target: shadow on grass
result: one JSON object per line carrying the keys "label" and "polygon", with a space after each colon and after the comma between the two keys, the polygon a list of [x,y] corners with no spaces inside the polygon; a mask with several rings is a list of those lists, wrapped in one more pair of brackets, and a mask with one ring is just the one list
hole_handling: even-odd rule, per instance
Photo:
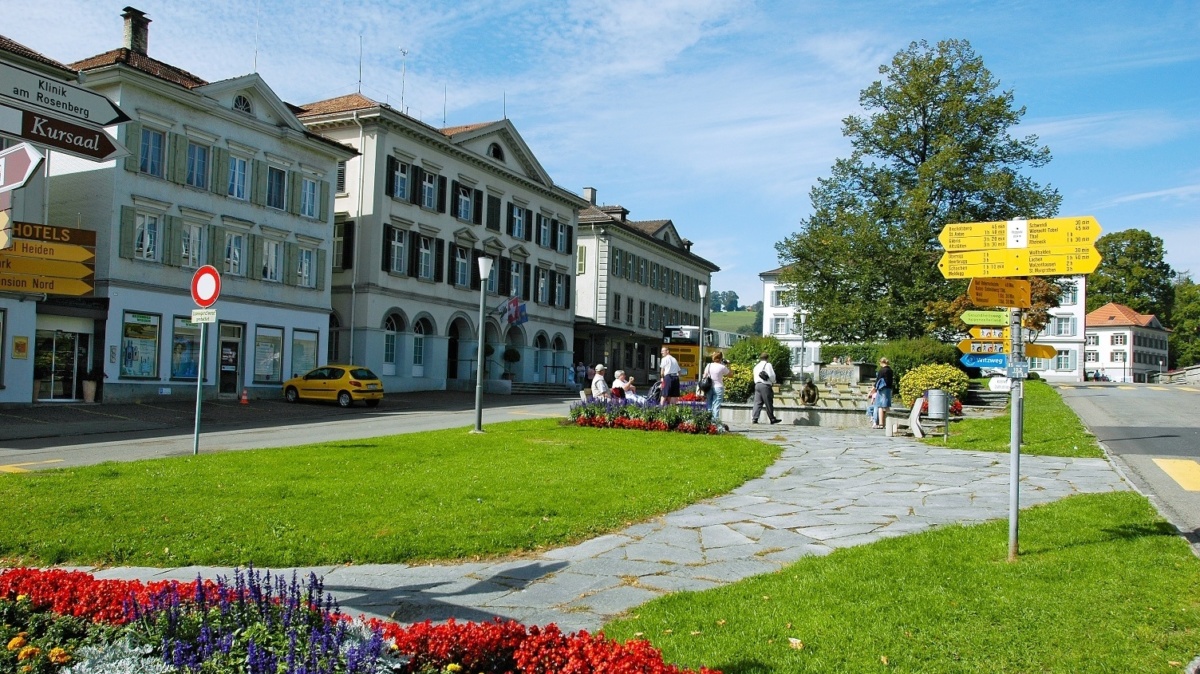
{"label": "shadow on grass", "polygon": [[775,674],[774,670],[767,665],[757,660],[748,660],[744,659],[728,663],[722,663],[714,666],[714,668],[726,674]]}
{"label": "shadow on grass", "polygon": [[1142,538],[1170,536],[1182,536],[1193,544],[1200,540],[1200,530],[1189,532],[1182,532],[1169,522],[1163,521],[1149,523],[1124,525],[1118,527],[1101,529],[1099,533],[1105,535],[1085,539],[1038,547],[1022,547],[1020,554],[1025,556],[1050,553],[1062,550],[1111,542],[1121,540],[1130,540]]}

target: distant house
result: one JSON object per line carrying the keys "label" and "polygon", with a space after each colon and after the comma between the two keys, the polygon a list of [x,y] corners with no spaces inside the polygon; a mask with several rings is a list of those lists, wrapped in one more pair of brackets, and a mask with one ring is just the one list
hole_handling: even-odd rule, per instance
{"label": "distant house", "polygon": [[779,278],[785,268],[779,268],[758,274],[763,284],[763,309],[762,336],[776,336],[791,352],[791,368],[795,376],[814,372],[814,364],[821,359],[820,342],[812,339],[807,332],[805,322],[808,313],[800,307],[784,300],[786,287],[779,284]]}
{"label": "distant house", "polygon": [[1084,350],[1084,318],[1086,302],[1086,276],[1076,276],[1061,284],[1063,289],[1059,299],[1059,306],[1049,310],[1050,317],[1045,327],[1036,337],[1035,342],[1040,345],[1053,346],[1057,354],[1052,358],[1029,358],[1030,370],[1038,373],[1045,381],[1078,382],[1083,381],[1086,367],[1083,356]]}
{"label": "distant house", "polygon": [[1098,374],[1113,381],[1130,382],[1147,382],[1149,373],[1164,372],[1168,359],[1168,331],[1154,315],[1140,314],[1127,306],[1111,302],[1087,314],[1085,336],[1086,341],[1085,368],[1091,377]]}

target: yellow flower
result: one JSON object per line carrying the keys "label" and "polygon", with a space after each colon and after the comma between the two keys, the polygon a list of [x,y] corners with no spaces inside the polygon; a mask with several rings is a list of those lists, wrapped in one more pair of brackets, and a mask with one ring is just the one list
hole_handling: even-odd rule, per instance
{"label": "yellow flower", "polygon": [[462,666],[456,663],[451,663],[446,666],[446,671],[455,674],[463,670]]}
{"label": "yellow flower", "polygon": [[40,649],[34,646],[26,646],[19,651],[18,656],[18,661],[35,658],[42,653]]}
{"label": "yellow flower", "polygon": [[49,661],[54,664],[61,665],[68,663],[71,659],[71,657],[66,650],[60,647],[55,647],[50,650],[48,657]]}
{"label": "yellow flower", "polygon": [[23,594],[18,594],[16,599],[18,600],[16,601],[24,601],[28,596],[29,595]]}
{"label": "yellow flower", "polygon": [[24,631],[17,636],[10,640],[7,645],[7,650],[11,651],[20,649],[27,644]]}

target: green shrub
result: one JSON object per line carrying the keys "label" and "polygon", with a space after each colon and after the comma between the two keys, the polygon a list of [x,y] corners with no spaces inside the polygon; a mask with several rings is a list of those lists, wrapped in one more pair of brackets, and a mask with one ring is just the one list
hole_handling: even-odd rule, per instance
{"label": "green shrub", "polygon": [[753,366],[758,362],[761,353],[768,353],[768,359],[774,370],[778,381],[782,381],[791,377],[791,353],[789,348],[773,336],[755,336],[738,342],[728,349],[725,355],[725,360],[730,364],[739,364]]}
{"label": "green shrub", "polygon": [[902,379],[907,372],[922,365],[935,364],[942,364],[954,366],[958,362],[959,352],[955,346],[942,343],[930,338],[898,340],[883,344],[880,349],[880,356],[886,356],[898,380]]}
{"label": "green shrub", "polygon": [[863,344],[821,344],[821,357],[825,363],[831,363],[838,359],[847,359],[851,362],[862,362],[877,363],[880,345],[876,343],[867,343]]}
{"label": "green shrub", "polygon": [[752,379],[752,366],[738,363],[729,363],[730,373],[724,377],[724,400],[728,402],[749,402],[753,393],[754,383]]}
{"label": "green shrub", "polygon": [[1029,371],[1027,377],[1028,380],[1041,380],[1042,378],[1039,373],[1033,371]]}
{"label": "green shrub", "polygon": [[911,406],[914,402],[925,390],[934,389],[943,389],[960,401],[966,393],[969,385],[969,379],[963,371],[951,365],[943,364],[925,364],[912,369],[901,378],[899,390],[900,397],[905,406]]}

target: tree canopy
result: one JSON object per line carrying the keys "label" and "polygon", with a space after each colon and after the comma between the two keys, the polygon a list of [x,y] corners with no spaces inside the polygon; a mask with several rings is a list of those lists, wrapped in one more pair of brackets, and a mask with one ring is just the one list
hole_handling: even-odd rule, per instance
{"label": "tree canopy", "polygon": [[1026,112],[1014,106],[1013,92],[1002,90],[966,40],[946,40],[932,47],[924,41],[912,43],[879,69],[883,77],[862,91],[859,100],[867,115],[846,117],[842,129],[854,148],[850,157],[836,160],[829,177],[821,178],[810,193],[813,214],[801,222],[801,230],[775,245],[785,268],[780,283],[789,288],[788,300],[809,309],[809,329],[828,340],[845,342],[918,337],[938,330],[926,307],[936,301],[950,302],[965,292],[966,282],[944,280],[936,266],[942,250],[936,237],[945,224],[1054,216],[1061,200],[1056,190],[1039,185],[1019,173],[1021,169],[1041,167],[1051,160],[1048,148],[1039,146],[1036,135],[1017,139],[1008,134]]}
{"label": "tree canopy", "polygon": [[1172,283],[1176,274],[1164,260],[1164,247],[1162,239],[1140,229],[1130,229],[1102,235],[1094,245],[1102,257],[1100,265],[1088,278],[1086,307],[1089,312],[1110,302],[1122,304],[1140,313],[1156,315],[1164,325],[1172,326],[1172,307],[1176,289]]}
{"label": "tree canopy", "polygon": [[1172,367],[1188,367],[1200,363],[1200,285],[1194,282],[1188,274],[1181,274],[1174,285],[1174,303],[1172,309],[1172,322],[1170,326],[1173,330],[1169,337],[1169,354]]}

